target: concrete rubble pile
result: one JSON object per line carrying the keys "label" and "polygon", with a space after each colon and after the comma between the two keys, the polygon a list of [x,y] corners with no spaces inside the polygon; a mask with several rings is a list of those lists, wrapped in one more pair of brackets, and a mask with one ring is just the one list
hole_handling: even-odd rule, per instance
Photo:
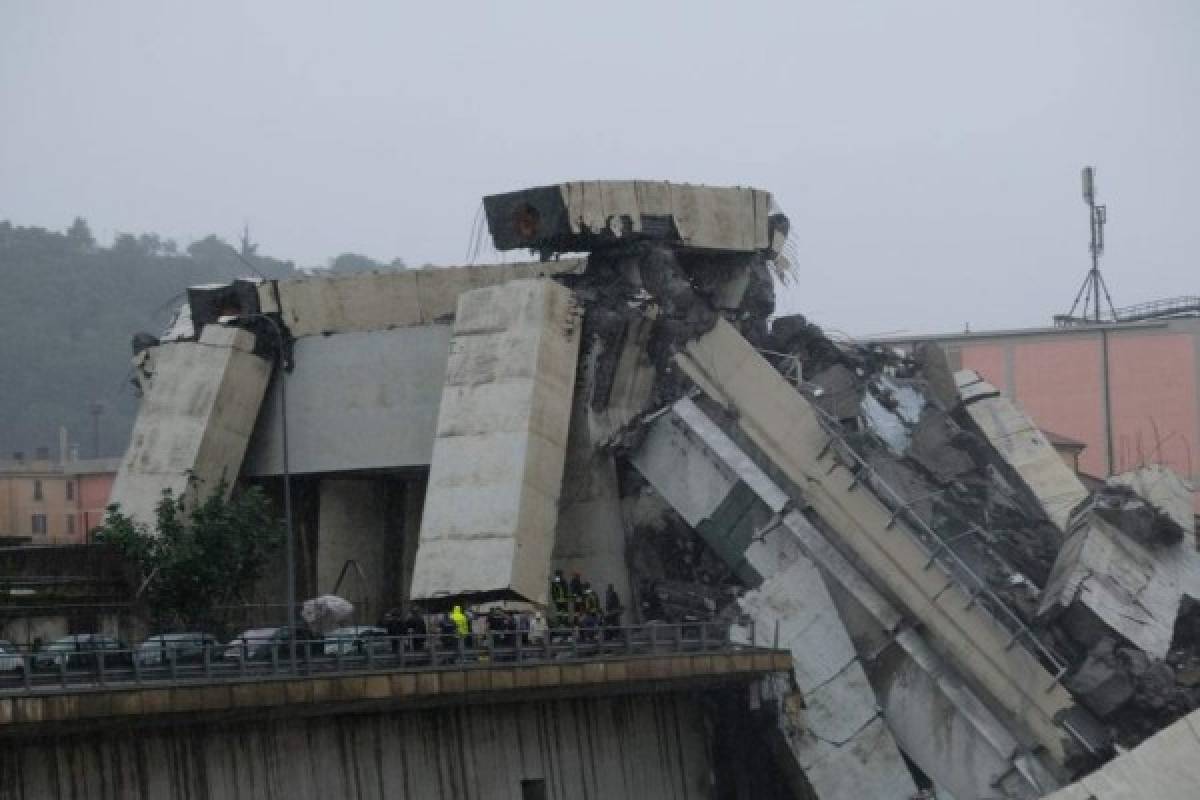
{"label": "concrete rubble pile", "polygon": [[[1200,574],[1190,488],[1166,470],[1146,467],[1089,493],[1020,410],[973,372],[954,373],[933,345],[911,353],[834,341],[799,315],[774,319],[774,283],[793,274],[784,252],[789,222],[763,190],[603,180],[542,187],[484,198],[488,227],[498,250],[531,249],[540,262],[269,282],[196,298],[171,339],[142,350],[145,399],[113,499],[142,516],[161,488],[184,488],[191,475],[265,480],[283,475],[278,431],[286,392],[293,435],[290,472],[313,482],[314,591],[331,592],[328,576],[350,559],[397,573],[372,579],[371,588],[398,603],[509,601],[544,605],[552,571],[579,572],[600,587],[613,584],[637,622],[726,621],[743,641],[790,649],[795,667],[790,682],[765,688],[746,713],[787,777],[778,796],[906,798],[933,786],[956,798],[1042,797],[1106,760],[1115,742],[1131,746],[1200,704]],[[385,471],[407,487],[398,502],[370,499],[362,481]],[[176,363],[199,364],[198,348],[219,348],[168,392],[162,381]],[[260,315],[274,319],[284,334],[277,343]],[[272,360],[290,368],[268,384]]]}

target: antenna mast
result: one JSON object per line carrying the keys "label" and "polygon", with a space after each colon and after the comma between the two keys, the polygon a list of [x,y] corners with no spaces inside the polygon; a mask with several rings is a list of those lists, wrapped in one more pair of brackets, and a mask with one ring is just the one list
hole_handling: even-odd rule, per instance
{"label": "antenna mast", "polygon": [[[1101,323],[1101,292],[1108,307],[1109,321],[1118,321],[1107,286],[1099,269],[1099,259],[1104,250],[1104,227],[1106,223],[1106,206],[1095,204],[1095,169],[1091,166],[1085,166],[1082,171],[1083,198],[1089,209],[1091,267],[1068,314],[1056,317],[1056,322],[1061,325],[1067,325],[1091,322]],[[1076,309],[1081,307],[1081,316],[1075,317]]]}

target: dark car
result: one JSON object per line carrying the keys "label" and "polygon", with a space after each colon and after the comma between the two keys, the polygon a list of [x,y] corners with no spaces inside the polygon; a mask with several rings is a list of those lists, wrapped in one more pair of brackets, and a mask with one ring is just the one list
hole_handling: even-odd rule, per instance
{"label": "dark car", "polygon": [[[226,645],[222,657],[226,661],[263,661],[272,660],[273,654],[281,661],[286,660],[290,653],[289,641],[292,630],[286,626],[248,629],[232,639]],[[314,642],[314,634],[300,627],[297,631],[297,656],[302,657],[308,656],[312,648],[321,646],[321,642]]]}
{"label": "dark car", "polygon": [[358,625],[339,628],[324,634],[323,653],[327,656],[349,655],[364,656],[369,651],[371,656],[392,653],[392,643],[387,637],[387,629],[375,626]]}
{"label": "dark car", "polygon": [[138,648],[135,654],[139,666],[160,666],[169,665],[173,659],[176,664],[201,663],[204,659],[206,649],[211,660],[220,657],[219,644],[213,635],[197,632],[159,634],[148,637]]}
{"label": "dark car", "polygon": [[67,669],[88,668],[96,668],[102,663],[105,669],[131,666],[131,656],[128,646],[123,642],[113,637],[100,634],[74,634],[56,640],[34,655],[34,668],[44,670],[57,669],[64,665]]}

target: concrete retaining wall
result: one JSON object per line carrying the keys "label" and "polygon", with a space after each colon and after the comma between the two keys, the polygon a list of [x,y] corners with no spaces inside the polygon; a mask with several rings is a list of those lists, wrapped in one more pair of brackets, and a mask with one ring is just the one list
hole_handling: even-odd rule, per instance
{"label": "concrete retaining wall", "polygon": [[701,705],[679,694],[566,700],[287,719],[266,719],[145,728],[130,727],[106,732],[6,741],[0,751],[0,797],[21,800],[69,797],[85,800],[161,798],[287,798],[291,800],[328,800],[332,798],[450,800],[481,798],[524,799],[521,782],[545,781],[545,798],[679,798],[709,798],[712,793],[705,727]]}

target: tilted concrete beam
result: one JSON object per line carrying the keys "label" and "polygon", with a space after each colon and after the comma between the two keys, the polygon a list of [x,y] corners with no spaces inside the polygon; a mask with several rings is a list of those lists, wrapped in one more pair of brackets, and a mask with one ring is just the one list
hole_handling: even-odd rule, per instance
{"label": "tilted concrete beam", "polygon": [[164,490],[193,502],[206,498],[224,481],[229,492],[237,478],[272,369],[271,362],[253,354],[255,336],[244,330],[206,324],[198,341],[167,342],[154,349],[152,373],[133,428],[130,444],[116,477],[110,497],[126,515],[153,527]]}
{"label": "tilted concrete beam", "polygon": [[514,596],[534,602],[545,602],[564,465],[580,336],[578,312],[570,290],[549,280],[523,280],[463,293],[459,301],[440,408],[412,587],[413,600],[466,595]]}
{"label": "tilted concrete beam", "polygon": [[691,342],[675,361],[704,393],[730,412],[738,430],[804,498],[812,510],[869,571],[928,632],[936,647],[1008,713],[1024,722],[1055,763],[1064,764],[1075,740],[1083,736],[1077,729],[1081,712],[1054,676],[979,604],[978,600],[930,558],[913,531],[882,502],[843,461],[812,406],[729,324],[721,319],[713,330]]}

